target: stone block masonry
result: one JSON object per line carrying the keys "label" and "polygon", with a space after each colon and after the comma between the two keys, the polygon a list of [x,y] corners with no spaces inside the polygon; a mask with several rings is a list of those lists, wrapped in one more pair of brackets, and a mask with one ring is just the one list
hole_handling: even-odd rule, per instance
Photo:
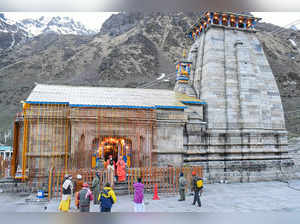
{"label": "stone block masonry", "polygon": [[184,163],[191,165],[203,165],[205,178],[209,182],[218,182],[222,180],[233,182],[272,180],[291,174],[294,163],[287,151],[287,132],[285,126],[284,113],[278,88],[271,69],[261,46],[254,31],[245,31],[238,29],[230,29],[223,26],[212,25],[195,41],[191,48],[188,59],[192,64],[192,71],[190,83],[195,90],[197,98],[207,102],[207,124],[195,132],[195,127],[191,125],[193,120],[190,115],[185,131],[185,150]]}

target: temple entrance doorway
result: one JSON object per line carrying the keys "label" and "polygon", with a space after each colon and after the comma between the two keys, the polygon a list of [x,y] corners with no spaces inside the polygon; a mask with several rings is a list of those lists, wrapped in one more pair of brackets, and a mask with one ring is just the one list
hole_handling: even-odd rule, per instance
{"label": "temple entrance doorway", "polygon": [[[97,161],[101,160],[106,162],[109,158],[111,155],[116,164],[117,162],[119,157],[122,156],[123,160],[124,160],[128,167],[131,167],[132,155],[132,142],[130,138],[118,136],[114,137],[109,137],[105,136],[94,140],[93,142],[95,145],[96,151],[94,154],[96,160]],[[96,162],[96,166],[97,166],[97,162]]]}

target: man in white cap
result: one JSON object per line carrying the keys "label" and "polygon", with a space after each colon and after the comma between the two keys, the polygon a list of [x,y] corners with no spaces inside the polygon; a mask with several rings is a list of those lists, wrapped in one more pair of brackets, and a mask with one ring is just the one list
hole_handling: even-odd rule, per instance
{"label": "man in white cap", "polygon": [[75,196],[75,205],[79,210],[79,200],[77,200],[79,192],[82,188],[83,182],[82,176],[79,174],[77,174],[74,188]]}
{"label": "man in white cap", "polygon": [[77,174],[76,178],[74,182],[74,191],[75,193],[80,191],[82,188],[83,181],[82,176],[83,175]]}

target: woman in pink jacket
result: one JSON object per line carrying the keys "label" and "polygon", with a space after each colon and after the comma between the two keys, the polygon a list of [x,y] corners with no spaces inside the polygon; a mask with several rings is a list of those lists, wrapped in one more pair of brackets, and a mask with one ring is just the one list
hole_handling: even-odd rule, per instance
{"label": "woman in pink jacket", "polygon": [[139,177],[137,183],[133,184],[134,189],[134,206],[135,204],[134,211],[137,212],[143,212],[145,211],[144,206],[144,184],[141,183],[141,177]]}

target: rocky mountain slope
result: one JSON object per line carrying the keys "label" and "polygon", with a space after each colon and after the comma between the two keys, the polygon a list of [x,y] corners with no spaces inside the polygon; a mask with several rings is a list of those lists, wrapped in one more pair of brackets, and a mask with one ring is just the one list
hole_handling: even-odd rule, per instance
{"label": "rocky mountain slope", "polygon": [[[0,54],[0,132],[9,128],[13,120],[14,114],[20,110],[20,101],[25,99],[33,87],[35,82],[48,83],[99,86],[132,87],[140,87],[154,80],[162,74],[166,74],[165,82],[152,83],[150,88],[173,88],[175,81],[175,63],[181,57],[184,47],[188,47],[192,44],[186,39],[184,34],[188,27],[196,21],[200,13],[150,13],[146,14],[138,13],[121,13],[112,15],[103,25],[99,33],[93,36],[79,35],[60,35],[53,33],[45,33],[29,40],[25,43]],[[261,23],[257,28],[262,31],[257,34],[263,46],[279,86],[287,116],[288,129],[295,133],[299,132],[300,118],[291,113],[298,108],[295,102],[300,102],[300,74],[299,53],[287,39],[294,31],[288,30],[282,34],[270,33],[278,27]],[[300,45],[300,33],[296,32],[294,40]]]}
{"label": "rocky mountain slope", "polygon": [[0,13],[0,52],[4,50],[9,50],[11,49],[20,42],[26,40],[28,37],[28,33],[18,24],[14,21],[8,20],[3,13]]}
{"label": "rocky mountain slope", "polygon": [[[286,125],[291,134],[300,134],[300,31],[295,31],[291,29],[280,29],[278,32],[273,32],[280,28],[271,24],[261,23],[256,28],[261,31],[257,33],[258,38],[262,44],[266,55],[278,85],[280,92],[283,105],[285,111]],[[288,40],[291,39],[296,43],[296,47]]]}

